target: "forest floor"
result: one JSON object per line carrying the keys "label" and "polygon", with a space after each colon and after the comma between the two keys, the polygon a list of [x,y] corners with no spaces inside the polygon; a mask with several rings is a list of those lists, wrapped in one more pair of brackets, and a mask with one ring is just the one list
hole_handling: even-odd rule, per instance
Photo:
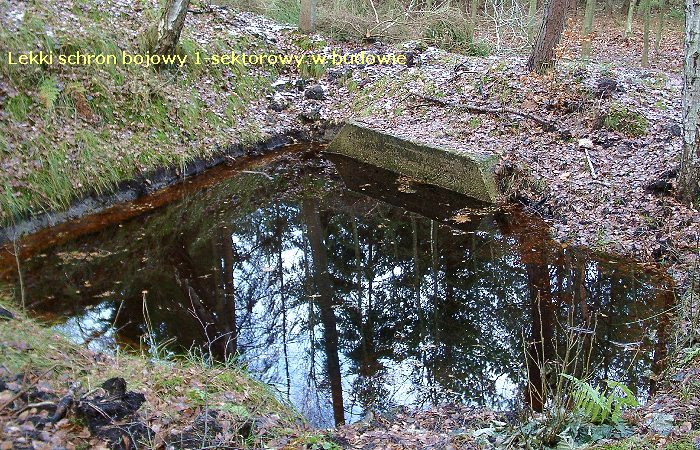
{"label": "forest floor", "polygon": [[[188,16],[181,49],[186,55],[224,53],[232,50],[283,53],[354,52],[401,53],[410,56],[411,65],[264,67],[188,66],[180,70],[155,71],[133,66],[102,67],[32,66],[0,66],[0,178],[0,221],[5,224],[46,211],[62,210],[85,195],[110,192],[123,181],[144,176],[163,166],[185,167],[186,163],[280,135],[320,136],[331,125],[353,118],[375,128],[427,142],[492,152],[500,157],[498,169],[503,201],[524,203],[529,211],[546,218],[559,242],[632,258],[652,268],[666,271],[684,292],[698,274],[700,211],[684,206],[673,197],[681,148],[680,127],[682,43],[681,26],[670,26],[649,68],[639,68],[642,30],[637,27],[629,40],[622,39],[622,24],[612,19],[599,19],[590,64],[580,63],[580,32],[574,24],[567,30],[556,69],[546,76],[527,74],[524,55],[463,56],[411,43],[396,45],[333,42],[319,36],[310,38],[254,14],[240,13],[224,7],[213,7]],[[27,2],[8,0],[0,13],[0,54],[45,48],[110,52],[138,49],[147,26],[157,20],[153,11],[132,0]],[[455,437],[456,415],[478,423],[488,412],[427,412],[341,428],[335,437],[353,448],[450,448],[467,448],[475,442],[462,433]],[[687,375],[686,388],[673,390],[666,398],[680,419],[689,412],[680,405],[697,398],[698,376],[691,357],[680,373]],[[545,131],[540,123],[511,114],[469,113],[462,105],[484,108],[508,107],[541,118],[555,127]],[[3,351],[20,353],[23,345],[17,338],[4,337]],[[652,434],[676,436],[686,430],[688,420],[675,420],[670,431]],[[679,335],[698,336],[691,321],[679,321]],[[402,432],[417,429],[425,444]],[[90,383],[99,383],[110,374],[91,376]],[[17,367],[2,375],[4,380],[17,374]],[[678,314],[682,317],[692,314],[692,306]],[[99,362],[100,355],[79,356]],[[24,379],[39,380],[34,371]],[[11,385],[25,395],[23,385]]]}

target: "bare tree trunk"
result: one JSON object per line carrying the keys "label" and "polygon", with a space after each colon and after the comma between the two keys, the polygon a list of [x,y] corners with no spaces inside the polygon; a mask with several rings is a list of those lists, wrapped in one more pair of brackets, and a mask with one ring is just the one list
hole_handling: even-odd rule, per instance
{"label": "bare tree trunk", "polygon": [[534,45],[532,53],[528,61],[527,66],[528,70],[540,73],[546,72],[552,67],[554,59],[554,51],[560,40],[572,2],[571,0],[550,0],[545,9],[543,20],[539,33]]}
{"label": "bare tree trunk", "polygon": [[[468,34],[470,39],[470,43],[474,41],[478,10],[479,0],[469,0],[469,27]],[[535,1],[537,0],[530,0]]]}
{"label": "bare tree trunk", "polygon": [[552,300],[548,266],[545,261],[543,264],[536,263],[526,264],[526,268],[530,301],[531,334],[526,356],[528,372],[528,387],[526,393],[526,401],[533,411],[542,412],[547,399],[547,374],[546,365],[554,356],[555,351],[553,342],[556,319],[555,309]]}
{"label": "bare tree trunk", "polygon": [[644,20],[643,35],[643,47],[641,65],[644,67],[648,67],[649,63],[648,59],[649,51],[649,41],[650,27],[651,5],[651,0],[644,0],[643,7]]}
{"label": "bare tree trunk", "polygon": [[168,0],[165,7],[158,26],[158,30],[157,40],[154,47],[154,53],[166,55],[174,54],[183,28],[189,4],[189,0]]}
{"label": "bare tree trunk", "polygon": [[636,4],[636,0],[630,0],[629,6],[627,10],[627,14],[626,25],[624,36],[625,39],[628,39],[632,32],[632,22],[634,13],[634,9]]}
{"label": "bare tree trunk", "polygon": [[[651,371],[656,375],[660,375],[668,364],[667,360],[669,339],[672,335],[671,328],[671,320],[669,314],[663,314],[660,319],[657,330],[657,342],[654,349]],[[666,311],[670,310],[673,306],[674,300],[673,290],[665,282],[657,292],[657,300],[660,306]],[[657,381],[657,377],[651,377],[650,386],[650,395],[654,395],[658,390],[661,384]]]}
{"label": "bare tree trunk", "polygon": [[[279,285],[280,307],[282,324],[281,325],[282,329],[281,333],[282,337],[284,362],[286,381],[286,400],[291,401],[291,379],[289,359],[288,329],[287,306],[287,291],[284,279],[283,249],[284,245],[284,239],[283,230],[279,230],[277,234],[277,271],[279,278]],[[278,203],[275,207],[276,218],[275,223],[280,224],[280,216],[279,207]]]}
{"label": "bare tree trunk", "polygon": [[665,15],[666,11],[666,0],[660,0],[659,8],[659,12],[658,23],[655,40],[655,54],[659,54],[660,45],[664,24]]}
{"label": "bare tree trunk", "polygon": [[584,22],[583,32],[584,36],[582,52],[582,57],[585,61],[589,60],[591,50],[592,32],[593,21],[596,5],[596,0],[587,0],[586,2]]}
{"label": "bare tree trunk", "polygon": [[686,0],[685,51],[683,105],[683,128],[684,146],[682,154],[679,178],[679,185],[680,195],[683,200],[691,204],[696,201],[700,193],[700,58],[700,0]]}
{"label": "bare tree trunk", "polygon": [[528,11],[528,42],[532,42],[534,37],[535,27],[535,20],[537,9],[537,0],[529,0]]}
{"label": "bare tree trunk", "polygon": [[625,17],[627,16],[630,6],[632,3],[632,1],[630,0],[623,0],[622,6],[621,9],[621,14]]}
{"label": "bare tree trunk", "polygon": [[317,4],[317,0],[301,0],[300,21],[300,28],[302,32],[307,33],[312,33],[316,31]]}
{"label": "bare tree trunk", "polygon": [[605,0],[603,8],[605,13],[610,15],[614,14],[614,2],[611,0]]}
{"label": "bare tree trunk", "polygon": [[515,229],[514,225],[519,219],[515,216],[511,218],[498,218],[497,223],[502,234],[510,238],[514,238],[515,244],[514,248],[526,270],[530,307],[530,325],[529,336],[524,344],[526,369],[528,374],[527,384],[525,392],[525,401],[533,411],[542,412],[548,397],[547,370],[547,363],[553,359],[556,353],[554,338],[555,327],[557,322],[555,305],[552,293],[552,279],[549,268],[551,260],[556,263],[557,258],[553,258],[547,247],[548,243],[546,235],[539,229],[534,229],[528,221],[523,224],[524,228]]}

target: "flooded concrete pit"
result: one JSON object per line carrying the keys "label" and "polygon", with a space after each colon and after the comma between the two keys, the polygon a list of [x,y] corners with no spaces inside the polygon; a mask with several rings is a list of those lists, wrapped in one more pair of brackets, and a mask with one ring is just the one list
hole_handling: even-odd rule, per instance
{"label": "flooded concrete pit", "polygon": [[[536,408],[543,381],[533,381],[532,363],[553,360],[573,333],[592,346],[591,363],[594,380],[615,379],[627,384],[643,399],[655,388],[648,376],[659,371],[666,347],[668,312],[672,303],[669,281],[636,264],[554,244],[549,238],[546,225],[517,211],[497,211],[465,196],[340,156],[297,151],[277,154],[245,166],[215,169],[184,184],[114,209],[27,238],[21,243],[21,266],[27,302],[32,314],[94,350],[135,349],[153,342],[170,342],[168,348],[177,354],[209,342],[216,358],[237,355],[256,378],[272,385],[315,425],[356,421],[369,411],[385,411],[402,406],[420,408],[451,401],[513,411],[528,402]],[[18,284],[15,260],[8,248],[3,253],[0,270],[6,279]]]}

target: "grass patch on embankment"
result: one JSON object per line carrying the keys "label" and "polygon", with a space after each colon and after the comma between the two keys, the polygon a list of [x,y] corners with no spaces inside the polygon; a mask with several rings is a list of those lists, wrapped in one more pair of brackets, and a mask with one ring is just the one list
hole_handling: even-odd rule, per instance
{"label": "grass patch on embankment", "polygon": [[[471,24],[467,7],[463,4],[450,4],[450,2],[437,2],[433,5],[410,6],[407,2],[392,0],[372,3],[364,0],[320,0],[317,5],[318,25],[319,31],[335,40],[355,42],[365,40],[369,41],[378,40],[383,42],[396,43],[408,41],[416,41],[428,46],[433,46],[449,51],[474,56],[488,56],[492,48],[480,35],[478,40],[470,30]],[[299,25],[300,3],[294,0],[215,0],[214,3],[262,14],[278,22],[295,26]]]}
{"label": "grass patch on embankment", "polygon": [[[87,194],[111,192],[120,182],[161,167],[180,167],[197,158],[206,158],[230,145],[258,142],[263,138],[259,119],[252,113],[254,104],[266,94],[275,75],[269,69],[251,69],[235,66],[190,65],[160,70],[132,65],[9,65],[8,53],[52,51],[55,57],[81,52],[120,56],[122,51],[139,52],[150,27],[157,21],[157,12],[152,8],[133,9],[124,7],[121,2],[80,0],[61,2],[53,1],[12,4],[12,13],[0,17],[0,192],[0,224],[6,225],[20,218],[43,212],[65,209],[75,199]],[[250,51],[265,47],[261,39],[250,34],[210,31],[208,37],[187,26],[181,39],[180,52],[192,56],[198,51],[203,58],[210,54],[244,49]]]}
{"label": "grass patch on embankment", "polygon": [[[153,358],[153,352],[146,354],[118,352],[113,355],[98,354],[69,341],[67,337],[27,317],[9,296],[8,291],[0,286],[0,306],[12,312],[16,317],[10,320],[0,319],[0,378],[2,382],[0,390],[0,426],[10,431],[32,421],[32,410],[23,397],[14,401],[10,385],[5,383],[16,379],[26,392],[37,389],[47,398],[60,399],[79,383],[75,399],[85,398],[105,381],[113,377],[124,378],[128,390],[143,393],[147,400],[137,412],[139,419],[154,431],[149,442],[141,442],[140,448],[155,448],[195,425],[202,415],[212,415],[224,430],[210,437],[209,444],[226,448],[304,448],[307,443],[327,442],[327,437],[307,426],[299,414],[288,405],[279,401],[271,387],[251,379],[243,367],[233,361],[209,364],[207,356],[195,350],[186,355],[164,359]],[[89,430],[74,406],[61,421],[43,428],[52,436],[51,444],[77,448],[94,448],[102,442],[94,430]],[[0,440],[4,443],[13,441],[12,433],[8,432]]]}

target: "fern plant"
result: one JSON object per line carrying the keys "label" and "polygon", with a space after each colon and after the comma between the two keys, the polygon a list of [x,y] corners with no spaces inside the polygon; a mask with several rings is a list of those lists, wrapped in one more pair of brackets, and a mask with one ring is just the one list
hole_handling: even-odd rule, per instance
{"label": "fern plant", "polygon": [[41,82],[38,88],[38,96],[41,101],[44,105],[48,111],[52,111],[54,107],[55,103],[58,98],[60,92],[55,78],[51,77],[52,78],[44,78]]}
{"label": "fern plant", "polygon": [[562,374],[560,375],[570,381],[573,387],[571,397],[575,404],[576,409],[586,416],[593,423],[601,424],[607,422],[615,423],[621,421],[623,408],[639,406],[634,395],[629,388],[620,382],[609,380],[605,380],[606,386],[603,388],[595,387],[588,383],[568,374]]}

